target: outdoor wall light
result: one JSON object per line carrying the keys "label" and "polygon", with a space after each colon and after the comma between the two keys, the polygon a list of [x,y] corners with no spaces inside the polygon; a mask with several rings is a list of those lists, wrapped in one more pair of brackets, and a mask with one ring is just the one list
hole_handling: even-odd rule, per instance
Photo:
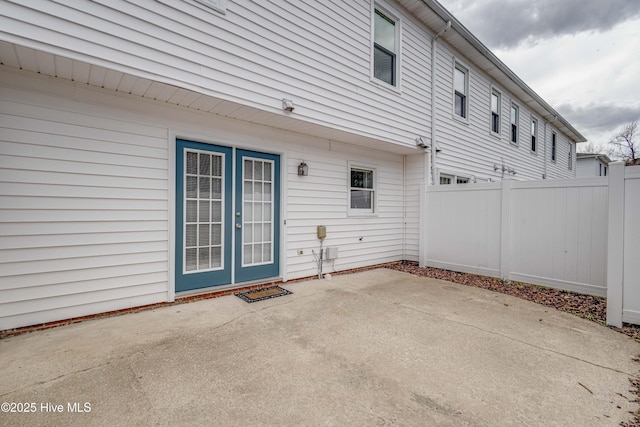
{"label": "outdoor wall light", "polygon": [[416,146],[423,149],[431,149],[430,144],[428,144],[422,136],[419,136],[415,138],[415,140]]}
{"label": "outdoor wall light", "polygon": [[303,160],[298,167],[298,176],[308,176],[308,166]]}
{"label": "outdoor wall light", "polygon": [[294,108],[295,108],[292,100],[291,100],[284,98],[282,100],[282,109],[285,111],[289,112],[293,112]]}

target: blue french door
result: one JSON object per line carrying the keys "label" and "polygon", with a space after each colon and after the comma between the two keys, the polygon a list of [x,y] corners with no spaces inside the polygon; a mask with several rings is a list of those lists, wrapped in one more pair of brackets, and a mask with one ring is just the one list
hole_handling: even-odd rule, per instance
{"label": "blue french door", "polygon": [[199,289],[278,276],[279,272],[279,247],[280,173],[279,156],[184,140],[176,140],[176,255],[175,274],[176,292]]}
{"label": "blue french door", "polygon": [[279,275],[279,254],[280,172],[279,156],[270,154],[238,149],[236,153],[235,226],[235,278],[237,282],[241,282],[270,277],[275,277]]}

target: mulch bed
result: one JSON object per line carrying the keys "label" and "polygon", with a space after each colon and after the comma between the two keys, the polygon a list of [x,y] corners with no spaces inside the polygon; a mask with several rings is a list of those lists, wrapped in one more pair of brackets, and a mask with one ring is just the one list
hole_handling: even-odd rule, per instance
{"label": "mulch bed", "polygon": [[[481,288],[513,296],[567,312],[598,323],[606,326],[606,302],[605,298],[565,291],[551,288],[478,275],[463,273],[428,267],[420,268],[415,262],[405,262],[387,266],[387,268],[420,276],[440,279],[459,284]],[[609,327],[628,336],[640,343],[640,326],[625,323],[622,328]],[[636,401],[640,404],[640,380],[631,378],[630,379],[632,389],[629,391],[637,396]],[[620,424],[625,427],[640,427],[640,409],[633,414],[634,420]],[[640,363],[640,354],[633,360]]]}

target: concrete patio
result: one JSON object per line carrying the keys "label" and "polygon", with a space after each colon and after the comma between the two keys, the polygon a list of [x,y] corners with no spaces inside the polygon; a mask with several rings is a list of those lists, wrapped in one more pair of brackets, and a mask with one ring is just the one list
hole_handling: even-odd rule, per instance
{"label": "concrete patio", "polygon": [[33,413],[0,412],[0,425],[22,426],[45,425],[390,425],[492,426],[501,425],[614,426],[632,417],[628,412],[636,410],[628,379],[639,374],[640,366],[631,359],[640,353],[640,344],[603,326],[542,306],[497,293],[383,269],[335,277],[331,280],[300,282],[282,286],[295,294],[251,304],[231,296],[96,320],[0,340],[0,402],[14,402],[13,409],[28,408]]}

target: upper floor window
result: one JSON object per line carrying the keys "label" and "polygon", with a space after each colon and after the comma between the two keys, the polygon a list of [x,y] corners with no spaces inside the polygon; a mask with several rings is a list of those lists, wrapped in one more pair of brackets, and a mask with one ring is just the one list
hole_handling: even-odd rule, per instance
{"label": "upper floor window", "polygon": [[599,163],[599,176],[607,176],[607,166],[605,166],[601,163]]}
{"label": "upper floor window", "polygon": [[455,64],[454,71],[454,114],[462,118],[467,118],[468,110],[468,70],[467,70],[458,64]]}
{"label": "upper floor window", "polygon": [[395,87],[397,78],[396,78],[398,42],[396,21],[380,10],[375,8],[374,19],[373,73],[373,77]]}
{"label": "upper floor window", "polygon": [[532,118],[531,125],[531,151],[536,153],[537,149],[537,145],[538,127],[538,122],[536,119]]}
{"label": "upper floor window", "polygon": [[568,170],[572,170],[573,162],[573,147],[571,142],[568,142],[569,146],[568,161]]}
{"label": "upper floor window", "polygon": [[519,109],[517,105],[512,104],[511,109],[511,142],[518,144],[518,133],[519,113]]}
{"label": "upper floor window", "polygon": [[501,100],[501,96],[499,92],[493,90],[491,96],[491,131],[498,134],[500,133],[500,122]]}
{"label": "upper floor window", "polygon": [[551,159],[554,163],[556,161],[557,141],[557,136],[555,132],[552,132],[551,152]]}

